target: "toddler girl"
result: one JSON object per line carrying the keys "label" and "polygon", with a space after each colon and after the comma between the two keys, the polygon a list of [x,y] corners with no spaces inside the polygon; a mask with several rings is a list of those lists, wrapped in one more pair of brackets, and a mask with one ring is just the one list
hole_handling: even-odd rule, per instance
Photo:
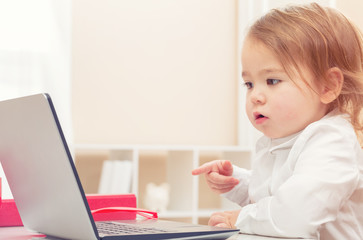
{"label": "toddler girl", "polygon": [[216,213],[211,216],[210,225],[239,228],[241,232],[269,236],[314,238],[326,240],[339,239],[363,239],[363,153],[358,138],[362,133],[362,120],[360,116],[363,104],[363,46],[361,33],[349,20],[336,10],[314,4],[272,10],[253,24],[250,28],[245,39],[242,51],[242,74],[247,91],[246,112],[253,126],[265,135],[258,141],[251,171],[236,167],[226,160],[218,160],[207,163],[194,170],[192,175],[205,174],[208,184],[214,191],[239,204],[242,208],[237,211]]}

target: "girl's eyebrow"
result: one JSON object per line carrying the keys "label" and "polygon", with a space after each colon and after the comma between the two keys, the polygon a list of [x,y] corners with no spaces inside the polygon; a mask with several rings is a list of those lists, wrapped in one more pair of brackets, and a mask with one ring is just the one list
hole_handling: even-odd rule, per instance
{"label": "girl's eyebrow", "polygon": [[[260,70],[258,73],[258,75],[273,73],[285,73],[285,70],[284,70],[280,68],[267,68]],[[251,74],[247,71],[242,71],[242,77],[246,77],[247,76]]]}
{"label": "girl's eyebrow", "polygon": [[269,73],[285,73],[285,71],[283,69],[279,68],[266,68],[268,69],[263,69],[260,71],[258,72],[261,73],[266,73],[264,74]]}

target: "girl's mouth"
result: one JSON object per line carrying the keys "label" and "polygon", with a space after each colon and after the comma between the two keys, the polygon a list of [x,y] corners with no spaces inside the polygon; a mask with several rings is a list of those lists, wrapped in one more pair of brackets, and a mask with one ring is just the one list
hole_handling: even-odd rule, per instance
{"label": "girl's mouth", "polygon": [[266,116],[260,113],[257,112],[255,113],[254,114],[256,124],[261,124],[266,120],[268,119]]}
{"label": "girl's mouth", "polygon": [[262,114],[258,112],[254,112],[256,113],[253,113],[255,120],[266,117]]}
{"label": "girl's mouth", "polygon": [[261,114],[257,115],[255,117],[256,120],[262,118],[266,117],[265,116]]}

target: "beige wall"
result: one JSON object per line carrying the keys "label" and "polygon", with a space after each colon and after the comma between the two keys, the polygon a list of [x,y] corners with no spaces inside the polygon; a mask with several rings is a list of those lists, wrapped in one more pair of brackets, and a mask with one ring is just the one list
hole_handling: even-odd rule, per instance
{"label": "beige wall", "polygon": [[[361,0],[337,0],[337,8],[344,14],[354,22],[360,29],[363,33],[363,16],[362,12],[363,8],[363,1]],[[361,135],[360,137],[360,141],[362,148],[363,146],[363,135]],[[362,111],[361,116],[363,119],[363,113]]]}
{"label": "beige wall", "polygon": [[[237,113],[238,60],[237,23],[237,0],[220,1],[216,0],[99,0],[73,0],[72,65],[72,110],[74,137],[74,143],[161,144],[236,145],[238,132]],[[363,30],[363,0],[336,0],[337,7]]]}
{"label": "beige wall", "polygon": [[337,9],[338,9],[349,18],[363,31],[363,16],[362,12],[363,8],[363,1],[361,0],[338,0],[336,1]]}
{"label": "beige wall", "polygon": [[237,26],[236,9],[236,1],[184,0],[180,1],[160,0],[73,0],[73,33],[72,66],[73,70],[72,101],[74,143],[162,144],[237,145],[237,53],[236,30]]}

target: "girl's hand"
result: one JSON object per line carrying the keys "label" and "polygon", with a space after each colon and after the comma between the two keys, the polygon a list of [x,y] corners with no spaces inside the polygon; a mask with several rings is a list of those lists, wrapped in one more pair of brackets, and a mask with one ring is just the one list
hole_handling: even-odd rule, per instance
{"label": "girl's hand", "polygon": [[208,223],[208,225],[213,226],[221,227],[226,228],[231,228],[235,229],[236,228],[235,226],[240,210],[235,210],[237,211],[233,211],[217,212],[212,214]]}
{"label": "girl's hand", "polygon": [[226,160],[215,160],[204,164],[197,168],[192,171],[192,174],[195,175],[205,174],[205,176],[207,183],[211,189],[219,194],[228,192],[236,186],[239,182],[239,180],[232,177],[233,167],[230,161]]}

